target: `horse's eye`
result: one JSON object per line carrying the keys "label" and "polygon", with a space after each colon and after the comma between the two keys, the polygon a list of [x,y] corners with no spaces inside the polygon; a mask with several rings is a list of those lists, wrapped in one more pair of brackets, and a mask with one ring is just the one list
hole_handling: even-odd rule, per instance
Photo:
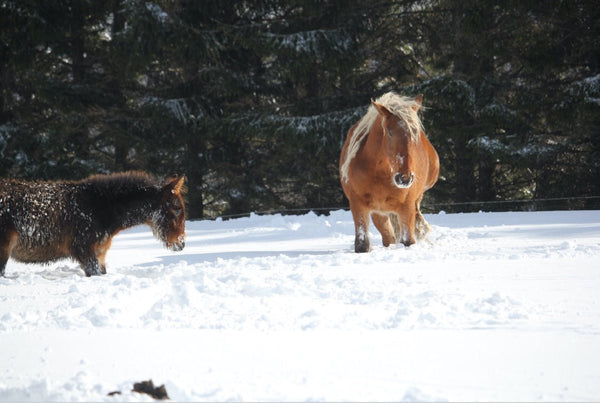
{"label": "horse's eye", "polygon": [[390,129],[388,128],[387,127],[386,131],[388,135],[388,136],[392,137],[393,135]]}

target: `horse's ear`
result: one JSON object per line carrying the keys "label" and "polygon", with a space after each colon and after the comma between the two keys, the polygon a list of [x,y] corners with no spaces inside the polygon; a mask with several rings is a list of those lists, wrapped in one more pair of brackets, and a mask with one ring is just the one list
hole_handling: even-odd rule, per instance
{"label": "horse's ear", "polygon": [[376,108],[381,115],[387,118],[391,116],[392,115],[390,111],[384,106],[372,100],[371,101],[372,105]]}
{"label": "horse's ear", "polygon": [[415,97],[414,101],[416,104],[417,105],[413,106],[413,110],[417,111],[421,108],[423,99],[423,94],[419,94]]}
{"label": "horse's ear", "polygon": [[184,181],[185,177],[183,175],[181,176],[176,176],[170,179],[166,185],[165,184],[165,189],[169,190],[174,194],[180,194],[185,191],[184,185]]}

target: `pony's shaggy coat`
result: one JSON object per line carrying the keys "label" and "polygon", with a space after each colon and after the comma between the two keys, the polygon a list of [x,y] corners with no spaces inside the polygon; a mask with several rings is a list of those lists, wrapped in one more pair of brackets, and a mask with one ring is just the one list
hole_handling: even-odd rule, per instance
{"label": "pony's shaggy coat", "polygon": [[6,264],[9,258],[26,263],[44,263],[68,257],[78,261],[87,276],[106,273],[105,256],[111,244],[112,237],[122,230],[140,224],[148,224],[156,236],[170,249],[180,250],[184,247],[185,231],[185,208],[182,196],[184,177],[172,178],[162,182],[143,172],[128,172],[109,175],[96,175],[80,181],[34,182],[15,180],[0,180],[0,275],[4,274]]}
{"label": "pony's shaggy coat", "polygon": [[366,252],[370,250],[368,231],[371,219],[381,234],[384,247],[399,241],[408,246],[424,237],[430,229],[420,211],[420,205],[424,192],[436,183],[439,172],[439,157],[426,136],[418,112],[421,106],[422,97],[408,98],[390,92],[373,101],[365,115],[350,129],[341,152],[339,169],[342,188],[349,201],[355,225],[355,252]]}

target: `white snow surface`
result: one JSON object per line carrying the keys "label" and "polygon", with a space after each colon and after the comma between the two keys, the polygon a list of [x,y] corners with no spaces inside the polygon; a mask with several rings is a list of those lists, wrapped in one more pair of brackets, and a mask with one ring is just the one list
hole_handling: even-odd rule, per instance
{"label": "white snow surface", "polygon": [[[259,216],[230,220],[188,222],[186,249],[178,253],[164,250],[145,225],[117,234],[107,257],[107,275],[87,279],[76,263],[67,260],[45,265],[26,265],[9,260],[5,278],[0,278],[0,401],[151,401],[151,397],[131,391],[133,383],[151,379],[165,388],[173,401],[587,401],[600,399],[600,211],[446,214],[426,215],[433,229],[426,240],[415,245],[383,247],[374,226],[370,231],[372,251],[366,255],[353,253],[354,228],[350,212],[336,211],[327,216]],[[106,394],[118,390],[123,394],[111,397]]]}

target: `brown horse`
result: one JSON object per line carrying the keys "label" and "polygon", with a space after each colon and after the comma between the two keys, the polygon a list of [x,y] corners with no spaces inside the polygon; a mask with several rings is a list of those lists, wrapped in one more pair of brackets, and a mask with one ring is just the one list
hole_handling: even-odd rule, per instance
{"label": "brown horse", "polygon": [[420,212],[420,205],[424,192],[432,187],[437,180],[439,172],[439,159],[436,151],[425,135],[418,113],[422,102],[422,94],[413,99],[389,92],[372,102],[366,114],[349,131],[340,155],[340,178],[343,190],[349,201],[355,225],[355,252],[367,252],[371,249],[368,234],[371,216],[376,227],[382,236],[383,246],[388,246],[399,241],[408,246],[425,237],[429,230],[429,226]]}
{"label": "brown horse", "polygon": [[160,181],[143,172],[128,172],[109,175],[96,175],[80,181],[68,182],[30,182],[15,180],[0,180],[0,275],[4,275],[5,268],[9,257],[24,263],[44,263],[70,257],[79,262],[87,277],[106,273],[105,258],[113,237],[121,230],[141,224],[149,224],[155,236],[168,248],[175,251],[181,251],[185,244],[185,208],[182,196],[184,177],[174,177],[164,181]]}

